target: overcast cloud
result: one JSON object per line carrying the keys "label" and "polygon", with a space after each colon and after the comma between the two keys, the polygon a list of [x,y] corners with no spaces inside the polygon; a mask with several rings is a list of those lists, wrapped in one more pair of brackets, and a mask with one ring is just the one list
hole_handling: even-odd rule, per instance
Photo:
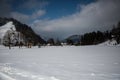
{"label": "overcast cloud", "polygon": [[81,10],[71,15],[63,17],[58,19],[48,20],[37,20],[32,24],[32,28],[39,34],[43,35],[44,36],[48,36],[49,33],[49,37],[53,37],[54,36],[60,38],[64,38],[73,34],[82,34],[88,32],[99,30],[105,31],[103,30],[111,29],[113,24],[116,24],[119,20],[120,22],[120,0],[97,0],[99,1],[86,5],[81,5],[80,3],[80,8]]}

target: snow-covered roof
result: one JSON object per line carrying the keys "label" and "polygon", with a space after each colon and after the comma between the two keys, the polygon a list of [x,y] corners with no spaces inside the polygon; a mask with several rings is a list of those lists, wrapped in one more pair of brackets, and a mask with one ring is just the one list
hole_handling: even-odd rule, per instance
{"label": "snow-covered roof", "polygon": [[4,25],[0,27],[0,38],[2,39],[7,31],[13,29],[11,30],[16,30],[14,24],[13,26],[13,22],[11,21],[9,22]]}

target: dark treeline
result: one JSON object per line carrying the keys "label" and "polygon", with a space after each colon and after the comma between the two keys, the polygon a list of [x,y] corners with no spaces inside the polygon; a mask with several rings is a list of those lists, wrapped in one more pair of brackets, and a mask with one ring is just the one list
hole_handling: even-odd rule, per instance
{"label": "dark treeline", "polygon": [[73,35],[63,40],[64,41],[55,40],[52,38],[48,39],[47,44],[54,45],[61,45],[61,43],[66,43],[66,45],[94,45],[99,44],[108,40],[116,40],[117,44],[119,44],[120,42],[120,21],[115,27],[115,24],[111,30],[107,30],[103,32],[101,31],[95,31],[88,33],[86,33],[82,35]]}
{"label": "dark treeline", "polygon": [[89,45],[98,44],[104,42],[108,40],[112,40],[112,39],[116,40],[119,45],[120,41],[120,21],[115,27],[114,25],[112,30],[103,32],[99,31],[95,32],[96,31],[88,33],[87,33],[81,36],[80,46],[81,45]]}

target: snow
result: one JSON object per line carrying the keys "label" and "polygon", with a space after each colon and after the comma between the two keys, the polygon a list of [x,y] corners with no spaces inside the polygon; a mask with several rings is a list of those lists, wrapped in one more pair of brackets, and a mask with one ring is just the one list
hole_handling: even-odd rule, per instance
{"label": "snow", "polygon": [[108,40],[104,42],[99,44],[99,45],[104,46],[113,46],[120,45],[116,43],[118,42],[114,39],[110,40]]}
{"label": "snow", "polygon": [[8,30],[11,30],[11,27],[14,31],[15,29],[15,25],[14,27],[13,22],[9,21],[11,22],[9,22],[2,26],[0,26],[0,39],[2,39],[5,34]]}
{"label": "snow", "polygon": [[20,49],[17,47],[15,47],[10,50],[9,51],[8,47],[0,46],[0,80],[120,80],[120,47],[118,46],[100,46],[96,45],[98,46],[62,46],[64,47],[58,46],[47,46],[43,47],[43,45],[41,48],[33,47],[31,49],[24,47]]}

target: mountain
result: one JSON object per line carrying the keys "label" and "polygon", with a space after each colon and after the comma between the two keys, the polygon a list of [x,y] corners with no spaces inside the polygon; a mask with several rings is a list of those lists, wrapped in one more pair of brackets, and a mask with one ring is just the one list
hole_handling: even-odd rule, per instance
{"label": "mountain", "polygon": [[35,45],[39,43],[44,44],[46,43],[44,39],[43,39],[33,31],[31,27],[16,20],[17,19],[9,18],[0,18],[0,26],[7,24],[8,22],[12,22],[15,27],[16,31],[19,32],[24,35],[24,36],[26,40],[27,41],[31,40],[34,44]]}
{"label": "mountain", "polygon": [[70,36],[63,40],[62,42],[65,42],[69,44],[69,43],[76,44],[80,43],[80,35],[74,35]]}

